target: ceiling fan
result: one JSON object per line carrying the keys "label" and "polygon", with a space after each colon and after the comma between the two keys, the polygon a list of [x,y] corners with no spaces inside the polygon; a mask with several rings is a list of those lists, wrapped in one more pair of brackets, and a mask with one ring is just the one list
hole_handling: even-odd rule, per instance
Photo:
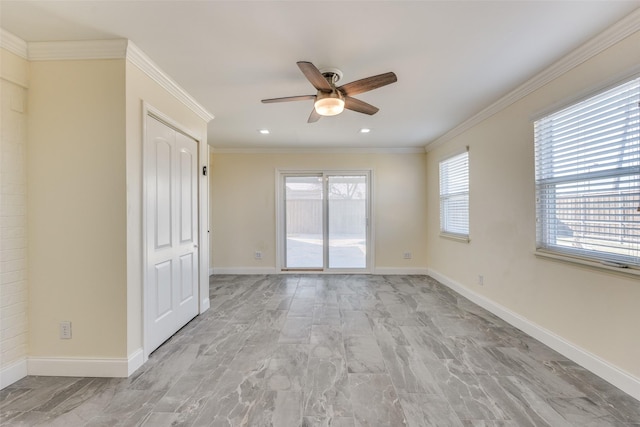
{"label": "ceiling fan", "polygon": [[376,107],[351,96],[365,92],[396,82],[398,77],[392,72],[386,73],[365,78],[336,87],[336,83],[342,78],[342,71],[335,69],[329,69],[322,72],[311,62],[299,61],[297,65],[308,80],[317,90],[316,95],[308,95],[263,99],[261,103],[273,103],[306,100],[314,99],[314,107],[308,119],[308,123],[316,122],[323,116],[333,116],[341,113],[345,108],[357,112],[372,115],[380,110]]}

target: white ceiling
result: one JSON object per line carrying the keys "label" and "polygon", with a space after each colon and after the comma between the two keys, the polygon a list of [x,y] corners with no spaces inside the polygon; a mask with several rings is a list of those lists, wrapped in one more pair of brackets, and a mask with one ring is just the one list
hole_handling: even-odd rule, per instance
{"label": "white ceiling", "polygon": [[[129,38],[216,118],[208,125],[208,142],[216,148],[311,148],[334,147],[365,148],[420,148],[455,127],[639,7],[640,1],[323,1],[0,1],[0,27],[27,41],[87,40]],[[345,74],[340,84],[393,70],[399,78],[397,83],[355,97],[381,108],[373,117],[349,111],[335,117],[323,118],[315,124],[306,124],[313,101],[272,104],[261,104],[260,99],[316,93],[295,64],[301,60],[311,61],[319,68],[336,67]],[[271,135],[260,135],[258,129],[269,128]],[[368,135],[357,132],[364,127],[373,129]]]}

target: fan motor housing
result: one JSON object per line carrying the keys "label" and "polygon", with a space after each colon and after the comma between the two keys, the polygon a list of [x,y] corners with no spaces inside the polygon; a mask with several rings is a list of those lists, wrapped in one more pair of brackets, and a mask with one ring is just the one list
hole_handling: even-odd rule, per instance
{"label": "fan motor housing", "polygon": [[321,73],[329,83],[334,85],[342,79],[343,75],[342,71],[336,68],[324,68],[320,70]]}

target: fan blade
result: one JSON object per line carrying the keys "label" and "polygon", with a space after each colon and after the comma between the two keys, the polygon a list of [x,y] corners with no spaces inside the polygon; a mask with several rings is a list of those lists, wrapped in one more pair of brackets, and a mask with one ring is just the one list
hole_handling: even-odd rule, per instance
{"label": "fan blade", "polygon": [[302,72],[308,80],[317,90],[324,91],[331,91],[334,90],[315,65],[310,62],[303,61],[299,61],[297,64]]}
{"label": "fan blade", "polygon": [[378,108],[374,106],[360,100],[348,96],[344,98],[345,104],[345,108],[354,111],[370,115],[376,114],[379,110]]}
{"label": "fan blade", "polygon": [[285,97],[268,99],[264,99],[260,102],[265,103],[273,103],[282,102],[297,101],[315,99],[317,95],[305,95],[301,96],[297,96]]}
{"label": "fan blade", "polygon": [[348,83],[338,88],[345,96],[350,96],[369,91],[392,83],[397,82],[397,77],[393,71],[379,75],[373,76]]}
{"label": "fan blade", "polygon": [[319,114],[317,112],[315,108],[314,107],[308,119],[307,123],[313,123],[318,121],[322,116]]}

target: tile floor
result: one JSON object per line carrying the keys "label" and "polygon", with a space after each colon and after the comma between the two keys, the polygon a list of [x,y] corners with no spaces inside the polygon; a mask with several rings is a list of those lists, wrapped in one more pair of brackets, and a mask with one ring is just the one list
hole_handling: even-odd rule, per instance
{"label": "tile floor", "polygon": [[0,424],[15,426],[278,426],[572,426],[640,426],[640,402],[631,397],[426,276],[309,275],[278,275],[270,276],[214,276],[211,280],[211,310],[195,319],[152,354],[148,362],[128,379],[28,377],[0,391]]}

